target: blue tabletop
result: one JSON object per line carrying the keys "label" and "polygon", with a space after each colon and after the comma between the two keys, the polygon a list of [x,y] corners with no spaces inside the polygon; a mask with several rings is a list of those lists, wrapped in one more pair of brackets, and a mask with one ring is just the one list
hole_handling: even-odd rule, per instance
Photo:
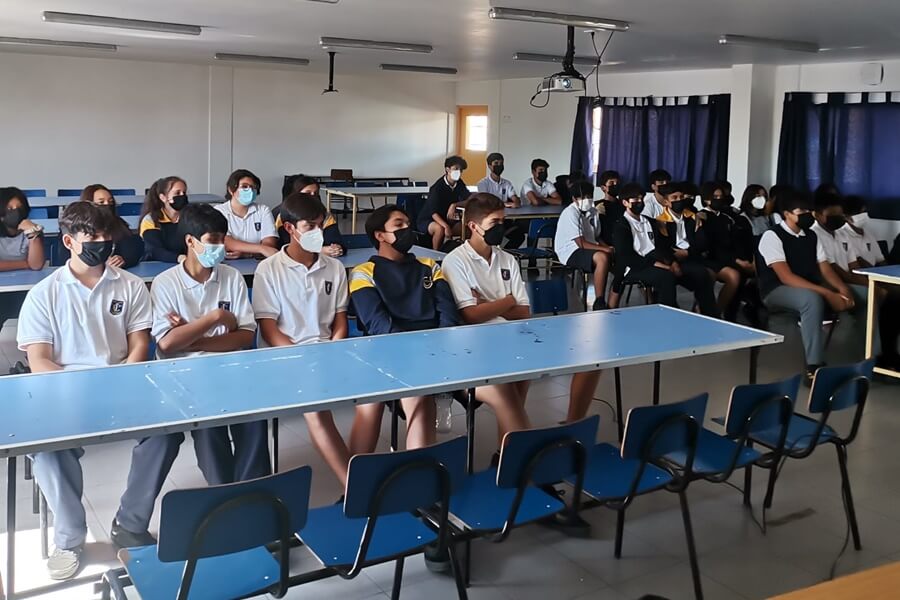
{"label": "blue tabletop", "polygon": [[519,218],[523,218],[542,217],[547,218],[558,217],[561,213],[564,207],[557,205],[548,205],[538,206],[524,205],[516,208],[505,208],[504,213],[505,217],[512,219]]}
{"label": "blue tabletop", "polygon": [[855,273],[867,276],[871,276],[879,279],[888,280],[893,280],[894,283],[900,284],[900,265],[884,265],[886,266],[872,267],[853,270]]}
{"label": "blue tabletop", "polygon": [[[46,219],[33,219],[33,223],[40,224],[44,229],[44,235],[55,236],[59,234],[59,228],[58,219],[54,218],[48,218]],[[136,231],[138,229],[140,217],[137,215],[126,215],[121,218],[128,224],[129,228]]]}
{"label": "blue tabletop", "polygon": [[[37,197],[29,198],[29,204],[32,208],[41,207],[63,207],[80,200],[80,196],[49,196],[47,197]],[[193,202],[204,203],[220,203],[225,201],[224,197],[216,194],[209,194],[203,193],[193,194],[189,193],[189,200]],[[117,196],[116,199],[117,204],[128,204],[143,203],[145,197],[141,196]]]}
{"label": "blue tabletop", "polygon": [[[0,377],[0,397],[5,402],[0,417],[0,455],[20,454],[232,423],[340,406],[453,390],[489,383],[521,380],[754,347],[782,342],[781,336],[657,305],[623,309],[356,339],[297,347],[267,349],[77,371]],[[648,336],[641,332],[666,332],[666,336]]]}

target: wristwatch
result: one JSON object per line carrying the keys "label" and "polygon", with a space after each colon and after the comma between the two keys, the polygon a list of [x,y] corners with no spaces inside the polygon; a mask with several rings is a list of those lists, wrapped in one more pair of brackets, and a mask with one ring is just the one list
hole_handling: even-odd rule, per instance
{"label": "wristwatch", "polygon": [[43,226],[39,224],[35,224],[34,226],[29,229],[24,231],[26,238],[30,240],[42,235],[44,230]]}

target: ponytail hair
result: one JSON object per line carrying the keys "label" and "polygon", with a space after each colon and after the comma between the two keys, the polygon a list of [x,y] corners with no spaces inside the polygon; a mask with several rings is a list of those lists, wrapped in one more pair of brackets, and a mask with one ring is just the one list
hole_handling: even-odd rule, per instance
{"label": "ponytail hair", "polygon": [[185,180],[177,176],[169,176],[156,180],[147,191],[141,212],[140,219],[142,220],[149,214],[155,225],[159,225],[162,218],[163,210],[163,203],[158,196],[162,195],[166,195],[176,183],[182,183],[186,185]]}

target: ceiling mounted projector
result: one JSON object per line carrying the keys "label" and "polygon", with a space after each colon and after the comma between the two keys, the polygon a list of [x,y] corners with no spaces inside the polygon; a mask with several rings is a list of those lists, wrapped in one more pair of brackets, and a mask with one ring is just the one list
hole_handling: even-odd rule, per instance
{"label": "ceiling mounted projector", "polygon": [[570,75],[560,73],[544,78],[541,83],[540,88],[540,92],[583,92],[585,89],[585,79],[580,74]]}

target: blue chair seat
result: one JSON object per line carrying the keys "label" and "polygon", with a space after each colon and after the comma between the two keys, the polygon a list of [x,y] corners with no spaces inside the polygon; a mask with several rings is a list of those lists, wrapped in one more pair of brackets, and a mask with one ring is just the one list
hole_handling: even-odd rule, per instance
{"label": "blue chair seat", "polygon": [[[279,582],[279,563],[263,546],[249,550],[199,560],[190,590],[190,600],[218,600],[244,597]],[[162,562],[157,558],[157,545],[122,550],[119,556],[133,584],[143,600],[176,599],[186,561]]]}
{"label": "blue chair seat", "polygon": [[[627,496],[641,463],[640,459],[622,459],[618,448],[608,444],[600,444],[593,447],[589,453],[584,482],[584,493],[599,501],[620,499]],[[673,475],[667,471],[647,463],[635,493],[637,495],[647,493],[665,487],[673,480]]]}
{"label": "blue chair seat", "polygon": [[[785,450],[789,452],[802,452],[811,445],[825,443],[838,436],[831,427],[826,425],[823,429],[817,440],[812,439],[818,422],[803,415],[793,414],[790,420],[785,441]],[[779,432],[778,428],[773,428],[760,432],[754,433],[751,437],[752,441],[757,442],[767,447],[773,448],[777,446]]]}
{"label": "blue chair seat", "polygon": [[[461,521],[471,530],[496,531],[503,529],[517,492],[515,488],[498,488],[497,483],[497,470],[493,468],[475,474],[469,477],[451,498],[449,510],[451,514]],[[516,526],[542,519],[565,509],[564,503],[535,487],[527,487],[514,522]]]}
{"label": "blue chair seat", "polygon": [[[296,535],[319,560],[324,567],[350,566],[355,562],[367,518],[348,518],[344,515],[342,503],[310,510],[307,525]],[[408,513],[397,513],[378,517],[366,558],[367,563],[383,561],[397,555],[411,553],[437,540],[437,533],[428,527],[419,519]]]}
{"label": "blue chair seat", "polygon": [[[735,450],[737,444],[734,440],[705,429],[700,429],[698,437],[698,443],[692,468],[694,472],[703,475],[722,473],[730,469]],[[742,468],[754,463],[764,455],[753,448],[744,446],[741,450],[733,468]],[[684,467],[686,460],[686,454],[682,451],[667,454],[666,458],[675,464]],[[779,432],[778,428],[774,428],[776,437]]]}

